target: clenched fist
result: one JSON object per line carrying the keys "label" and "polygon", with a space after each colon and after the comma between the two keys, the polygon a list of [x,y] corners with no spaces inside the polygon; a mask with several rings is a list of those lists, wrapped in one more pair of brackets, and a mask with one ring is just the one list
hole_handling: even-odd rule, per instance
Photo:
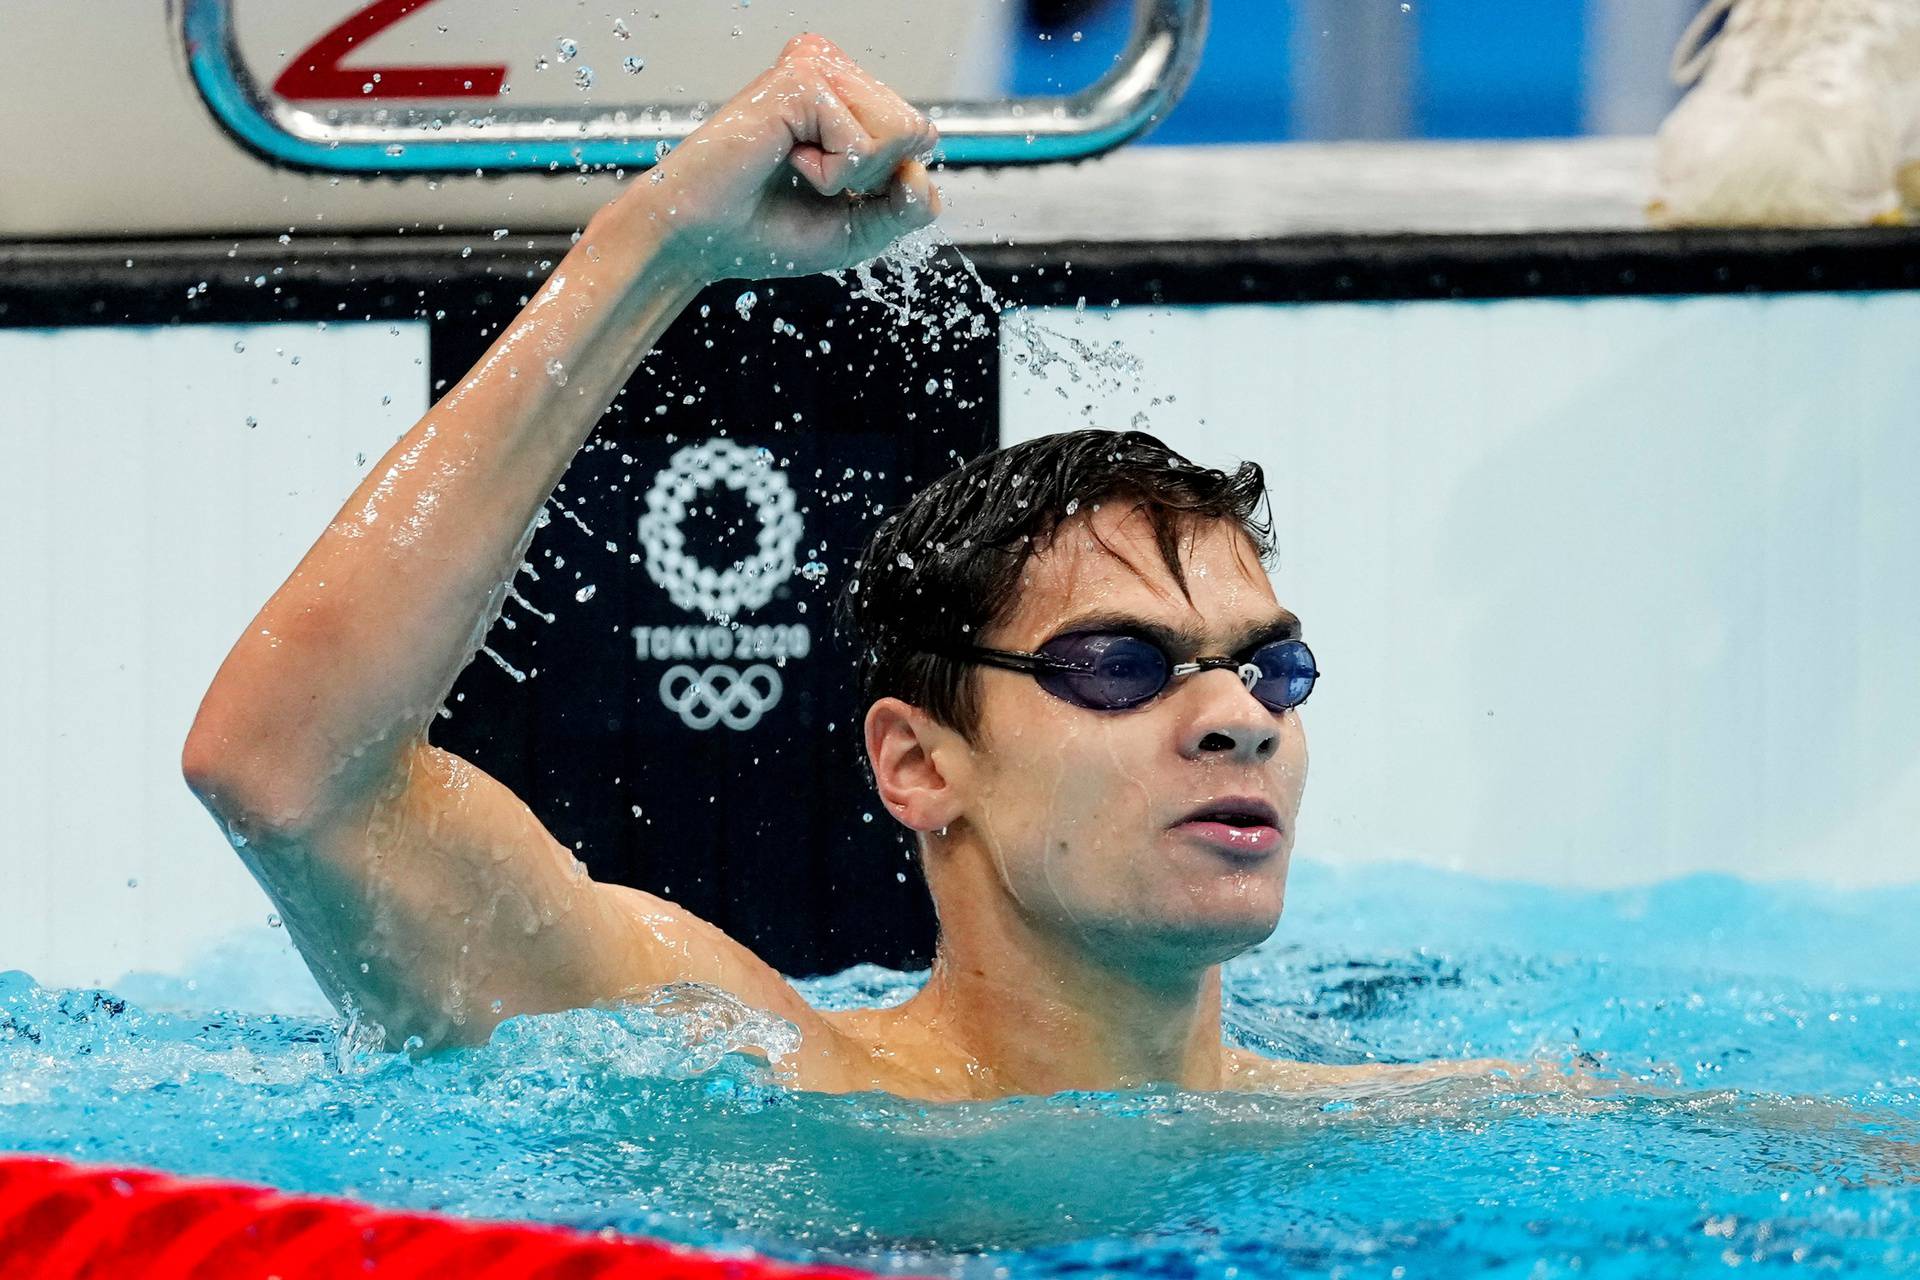
{"label": "clenched fist", "polygon": [[663,249],[688,261],[704,279],[787,277],[841,269],[876,256],[897,238],[932,221],[942,206],[924,163],[938,139],[932,122],[822,37],[805,34],[790,41],[774,65],[749,84],[602,213],[618,222],[636,214],[649,218],[663,234]]}

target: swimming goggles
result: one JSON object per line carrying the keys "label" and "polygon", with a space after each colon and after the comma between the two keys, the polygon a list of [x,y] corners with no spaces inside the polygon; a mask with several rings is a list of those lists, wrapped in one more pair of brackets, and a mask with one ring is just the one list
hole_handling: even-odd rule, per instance
{"label": "swimming goggles", "polygon": [[1282,638],[1261,642],[1237,657],[1209,657],[1176,663],[1160,642],[1129,632],[1078,632],[1055,637],[1031,652],[964,646],[945,651],[955,660],[1028,674],[1048,693],[1081,708],[1105,711],[1125,710],[1148,702],[1166,690],[1173,680],[1211,670],[1233,670],[1252,696],[1271,711],[1280,712],[1305,702],[1319,674],[1313,655],[1302,639]]}

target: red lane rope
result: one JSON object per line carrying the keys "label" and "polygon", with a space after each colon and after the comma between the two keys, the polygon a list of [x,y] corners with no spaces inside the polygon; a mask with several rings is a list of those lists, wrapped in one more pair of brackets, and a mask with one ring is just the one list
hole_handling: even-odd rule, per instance
{"label": "red lane rope", "polygon": [[176,1177],[154,1171],[91,1167],[48,1158],[0,1155],[0,1275],[9,1280],[332,1280],[756,1280],[873,1280],[863,1271],[706,1255],[697,1250],[645,1240],[603,1237],[552,1226],[471,1222],[432,1214],[393,1212],[342,1199],[294,1195],[246,1185]]}

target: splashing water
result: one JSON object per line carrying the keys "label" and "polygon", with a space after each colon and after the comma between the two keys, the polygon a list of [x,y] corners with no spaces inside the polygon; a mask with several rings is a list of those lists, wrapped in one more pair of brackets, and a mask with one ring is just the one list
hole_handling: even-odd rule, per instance
{"label": "splashing water", "polygon": [[[1087,382],[1104,392],[1127,392],[1145,400],[1142,361],[1118,341],[1103,346],[1043,327],[1026,304],[1009,305],[981,275],[976,265],[936,222],[902,237],[876,258],[830,276],[845,285],[852,276],[852,295],[881,307],[903,339],[937,351],[945,337],[977,339],[989,336],[988,317],[997,313],[1009,357],[1046,381]],[[949,260],[959,268],[958,272],[940,269]],[[1066,397],[1067,390],[1056,383],[1058,393]],[[1085,312],[1077,307],[1076,323]]]}
{"label": "splashing water", "polygon": [[[1625,1087],[1593,1096],[1533,1092],[1495,1079],[1368,1085],[1284,1095],[1193,1093],[1165,1087],[957,1104],[788,1092],[773,1081],[797,1046],[792,1026],[712,989],[686,984],[606,1008],[507,1020],[484,1046],[419,1058],[381,1051],[383,1035],[360,1020],[205,1011],[208,994],[258,979],[259,957],[239,954],[192,992],[176,980],[125,981],[129,993],[42,990],[22,975],[0,975],[0,1147],[139,1164],[485,1217],[534,1219],[895,1272],[1000,1280],[1080,1280],[1092,1273],[1143,1280],[1273,1280],[1296,1275],[1705,1277],[1751,1261],[1845,1273],[1905,1274],[1920,1266],[1920,990],[1908,959],[1920,945],[1920,888],[1839,894],[1705,877],[1613,893],[1565,893],[1400,866],[1340,870],[1306,862],[1294,869],[1287,917],[1270,943],[1226,966],[1224,1024],[1232,1043],[1328,1064],[1480,1056],[1567,1062],[1584,1051]],[[880,1007],[910,997],[926,976],[861,966],[798,986],[818,1008]]]}
{"label": "splashing water", "polygon": [[523,671],[516,667],[498,652],[489,646],[482,644],[478,651],[491,659],[498,667],[517,683],[524,683],[528,678],[528,672]]}
{"label": "splashing water", "polygon": [[[549,624],[553,623],[556,618],[555,614],[542,610],[535,605],[509,583],[507,589],[507,597],[527,611]],[[531,570],[531,565],[524,565],[523,571]]]}

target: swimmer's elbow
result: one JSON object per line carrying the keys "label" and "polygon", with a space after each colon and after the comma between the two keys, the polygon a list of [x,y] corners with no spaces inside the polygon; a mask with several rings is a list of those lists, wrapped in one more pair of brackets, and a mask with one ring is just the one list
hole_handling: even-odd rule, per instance
{"label": "swimmer's elbow", "polygon": [[197,720],[182,746],[180,765],[183,778],[189,790],[211,811],[217,815],[230,806],[239,789],[231,775],[231,754],[221,741]]}
{"label": "swimmer's elbow", "polygon": [[197,721],[182,747],[180,763],[184,781],[191,792],[223,827],[235,848],[266,847],[298,838],[314,808],[272,771],[250,765],[214,727]]}

